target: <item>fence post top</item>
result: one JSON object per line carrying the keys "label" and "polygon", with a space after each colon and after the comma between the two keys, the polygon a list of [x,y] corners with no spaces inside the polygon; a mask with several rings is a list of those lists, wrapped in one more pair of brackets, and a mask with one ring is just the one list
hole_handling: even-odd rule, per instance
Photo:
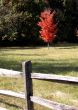
{"label": "fence post top", "polygon": [[31,63],[31,60],[27,61],[21,62],[24,64]]}

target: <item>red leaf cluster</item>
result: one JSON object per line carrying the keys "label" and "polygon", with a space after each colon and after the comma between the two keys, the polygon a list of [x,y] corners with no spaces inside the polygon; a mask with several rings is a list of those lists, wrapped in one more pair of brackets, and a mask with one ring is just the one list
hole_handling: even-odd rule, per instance
{"label": "red leaf cluster", "polygon": [[42,21],[38,22],[38,26],[42,27],[41,28],[40,33],[41,37],[44,41],[49,43],[50,42],[54,40],[56,32],[57,32],[57,24],[56,24],[54,19],[55,13],[55,11],[52,12],[50,9],[46,10],[42,12],[41,11],[40,20]]}

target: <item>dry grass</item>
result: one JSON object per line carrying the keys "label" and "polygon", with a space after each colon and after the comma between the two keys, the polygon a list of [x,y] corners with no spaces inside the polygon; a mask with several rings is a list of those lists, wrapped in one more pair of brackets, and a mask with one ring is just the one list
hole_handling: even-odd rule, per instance
{"label": "dry grass", "polygon": [[[76,44],[75,46],[71,45],[72,46],[62,45],[64,46],[60,46],[50,47],[49,50],[45,47],[31,48],[23,47],[25,48],[1,48],[0,51],[0,66],[1,68],[5,68],[17,70],[21,71],[21,63],[24,61],[31,60],[33,65],[33,72],[40,72],[48,74],[49,73],[60,74],[64,75],[77,76],[78,78],[78,47]],[[61,84],[54,83],[45,81],[43,82],[38,80],[34,80],[33,82],[34,94],[35,95],[42,97],[44,97],[48,99],[60,102],[71,105],[73,105],[78,107],[78,86]],[[24,83],[22,78],[13,78],[15,79],[10,78],[6,78],[0,77],[0,89],[10,89],[16,91],[24,91]],[[22,100],[22,101],[16,98],[6,97],[0,96],[0,104],[1,106],[9,108],[11,110],[23,110],[25,106],[25,101]],[[50,109],[46,108],[37,105],[36,107],[35,105],[36,110],[48,110]]]}

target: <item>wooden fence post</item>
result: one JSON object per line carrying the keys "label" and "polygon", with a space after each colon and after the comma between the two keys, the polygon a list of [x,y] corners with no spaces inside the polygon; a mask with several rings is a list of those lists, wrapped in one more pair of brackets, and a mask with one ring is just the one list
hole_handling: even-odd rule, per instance
{"label": "wooden fence post", "polygon": [[31,75],[32,71],[32,66],[31,61],[26,61],[28,62],[23,62],[22,65],[24,77],[25,82],[24,87],[25,85],[25,93],[27,105],[26,104],[27,108],[26,110],[34,110],[33,103],[30,98],[30,96],[33,96],[33,92],[32,81]]}

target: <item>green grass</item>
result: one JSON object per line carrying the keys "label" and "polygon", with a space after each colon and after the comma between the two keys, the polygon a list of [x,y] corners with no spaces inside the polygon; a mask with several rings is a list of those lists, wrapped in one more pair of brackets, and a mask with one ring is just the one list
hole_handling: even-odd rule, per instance
{"label": "green grass", "polygon": [[[78,77],[78,46],[76,45],[60,45],[62,46],[58,46],[50,47],[49,50],[45,47],[40,47],[30,48],[25,47],[21,48],[22,47],[14,48],[16,47],[8,48],[0,48],[0,68],[4,68],[11,69],[15,70],[22,71],[22,65],[21,65],[23,61],[26,61],[31,60],[32,62],[32,71],[35,72],[39,72],[49,74],[47,73],[60,74],[65,75],[74,76]],[[78,108],[78,86],[72,85],[61,84],[55,83],[50,82],[46,81],[33,80],[34,95],[35,95],[46,98],[52,100],[75,106],[77,106]],[[6,89],[11,90],[24,92],[24,86],[23,78],[8,78],[0,77],[0,89]],[[0,96],[0,106],[6,107],[10,109],[11,110],[23,110],[25,107],[25,102],[23,99],[22,101],[17,98],[13,98],[5,96]],[[38,110],[50,110],[47,108],[45,108],[38,105],[35,105],[35,109]]]}

